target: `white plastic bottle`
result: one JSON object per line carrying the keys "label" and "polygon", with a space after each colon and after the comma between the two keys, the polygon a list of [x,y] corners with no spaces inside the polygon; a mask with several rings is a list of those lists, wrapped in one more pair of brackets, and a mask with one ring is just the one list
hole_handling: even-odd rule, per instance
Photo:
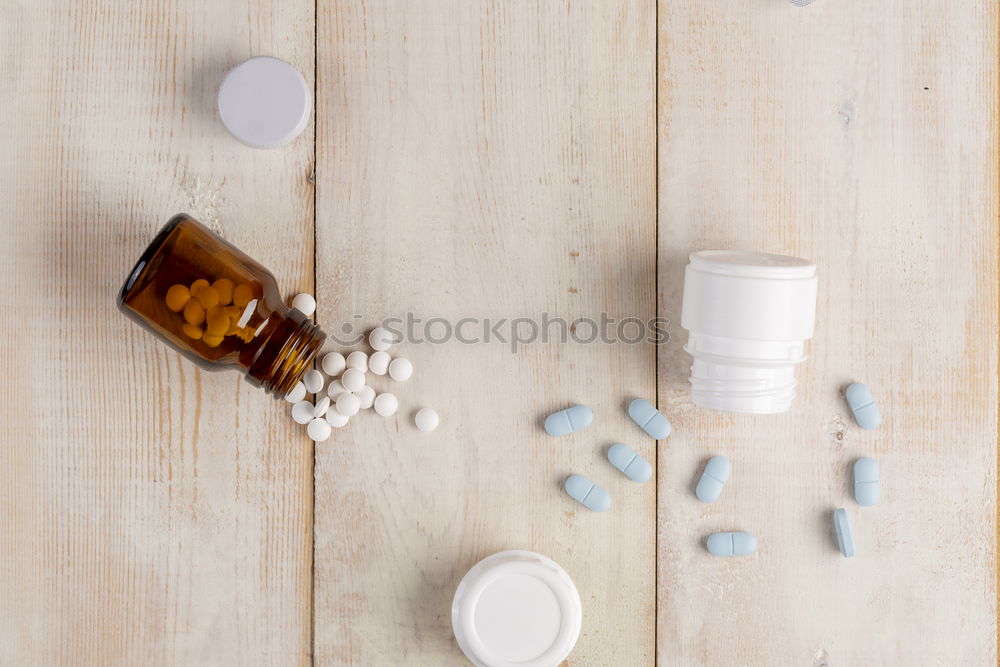
{"label": "white plastic bottle", "polygon": [[742,251],[704,251],[691,254],[685,273],[681,326],[690,333],[685,349],[693,358],[691,372],[692,400],[697,405],[724,411],[748,413],[780,413],[788,410],[795,395],[797,365],[805,360],[805,343],[814,333],[817,286],[817,267],[807,260],[788,256]]}
{"label": "white plastic bottle", "polygon": [[521,550],[499,552],[484,559],[471,568],[459,584],[452,605],[453,631],[460,647],[471,662],[479,667],[555,667],[568,657],[575,644],[581,630],[582,606],[576,587],[566,572],[555,562],[537,553]]}

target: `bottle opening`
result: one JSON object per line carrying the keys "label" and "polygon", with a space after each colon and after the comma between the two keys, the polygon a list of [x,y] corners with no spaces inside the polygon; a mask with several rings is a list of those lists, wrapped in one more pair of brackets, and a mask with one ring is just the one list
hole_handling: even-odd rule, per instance
{"label": "bottle opening", "polygon": [[297,310],[291,309],[278,316],[272,315],[273,322],[269,322],[265,325],[260,346],[254,350],[253,359],[247,364],[246,379],[280,399],[287,394],[310,366],[327,335],[307,317]]}

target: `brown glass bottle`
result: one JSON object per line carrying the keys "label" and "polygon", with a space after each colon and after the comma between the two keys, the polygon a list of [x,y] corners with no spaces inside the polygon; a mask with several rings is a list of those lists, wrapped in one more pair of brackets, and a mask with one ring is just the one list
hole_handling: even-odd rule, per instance
{"label": "brown glass bottle", "polygon": [[[299,381],[327,336],[302,313],[285,305],[272,274],[258,263],[186,214],[179,214],[171,219],[160,231],[129,274],[118,295],[118,305],[121,311],[201,367],[211,370],[230,368],[241,369],[248,381],[281,398]],[[195,296],[183,297],[193,284],[201,302]],[[179,285],[172,297],[168,306],[168,290]],[[211,304],[221,292],[224,296],[216,306]],[[220,288],[202,291],[206,283]],[[228,304],[226,288],[231,283]],[[184,308],[176,310],[177,304],[184,302]]]}

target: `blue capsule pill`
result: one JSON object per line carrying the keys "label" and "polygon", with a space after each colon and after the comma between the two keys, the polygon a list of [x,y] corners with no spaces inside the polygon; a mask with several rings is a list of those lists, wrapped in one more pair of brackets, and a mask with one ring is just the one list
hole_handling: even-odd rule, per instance
{"label": "blue capsule pill", "polygon": [[574,405],[574,406],[552,414],[547,417],[544,423],[545,430],[552,436],[562,436],[583,428],[591,424],[593,419],[593,414],[591,409],[584,405]]}
{"label": "blue capsule pill", "polygon": [[858,425],[865,429],[873,429],[881,424],[881,416],[869,387],[863,383],[853,383],[845,389],[845,398]]}
{"label": "blue capsule pill", "polygon": [[852,528],[845,509],[841,508],[834,511],[833,515],[838,546],[840,550],[845,557],[852,557],[855,553],[855,546]]}
{"label": "blue capsule pill", "polygon": [[609,493],[582,475],[574,474],[567,478],[564,485],[565,490],[568,495],[590,509],[597,512],[607,511],[611,505],[611,501]]}
{"label": "blue capsule pill", "polygon": [[640,483],[648,481],[652,476],[653,468],[650,463],[625,444],[617,443],[608,448],[607,457],[610,463],[632,480]]}
{"label": "blue capsule pill", "polygon": [[706,543],[707,550],[712,554],[718,556],[728,556],[749,555],[755,552],[757,545],[756,537],[750,532],[722,532],[710,534]]}
{"label": "blue capsule pill", "polygon": [[628,412],[632,420],[650,436],[657,440],[665,439],[671,433],[671,424],[648,400],[638,398],[629,403]]}
{"label": "blue capsule pill", "polygon": [[880,498],[880,479],[878,463],[874,459],[866,457],[857,460],[854,465],[854,491],[856,501],[863,506],[874,506]]}
{"label": "blue capsule pill", "polygon": [[702,501],[708,503],[714,502],[719,498],[725,484],[731,473],[731,463],[725,456],[714,456],[707,463],[700,479],[696,487],[696,495]]}

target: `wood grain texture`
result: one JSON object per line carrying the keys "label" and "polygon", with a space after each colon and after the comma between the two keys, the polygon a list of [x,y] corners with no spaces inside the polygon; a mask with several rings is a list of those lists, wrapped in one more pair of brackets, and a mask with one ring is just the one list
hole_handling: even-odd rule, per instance
{"label": "wood grain texture", "polygon": [[[387,1],[323,3],[318,18],[318,97],[317,252],[319,321],[369,326],[384,317],[458,318],[581,317],[654,316],[655,11],[652,2],[412,2]],[[623,404],[634,395],[653,396],[655,363],[651,346],[556,343],[526,345],[514,355],[503,343],[406,344],[392,350],[415,361],[415,378],[396,388],[402,408],[393,419],[365,413],[316,450],[315,659],[317,665],[467,665],[452,637],[449,605],[459,580],[474,562],[501,549],[522,548],[540,551],[564,566],[580,588],[586,621],[569,665],[651,665],[654,651],[654,484],[636,485],[612,468],[603,456],[608,445],[623,438],[652,460],[654,444],[627,421]],[[607,514],[590,513],[564,495],[560,483],[572,472],[586,473],[613,493],[615,509]],[[548,437],[539,427],[544,414],[577,402],[591,405],[597,415],[594,426],[561,440]],[[431,435],[416,432],[411,415],[426,404],[442,413],[442,426]],[[378,389],[394,386],[375,377]]]}
{"label": "wood grain texture", "polygon": [[[997,438],[997,6],[989,2],[820,1],[802,10],[778,0],[736,3],[661,2],[659,9],[659,239],[661,312],[678,322],[683,271],[688,252],[711,248],[762,249],[814,259],[821,273],[817,331],[799,375],[799,396],[788,415],[755,417],[715,413],[691,406],[686,381],[690,360],[680,349],[687,335],[674,326],[676,344],[661,352],[658,377],[661,404],[675,423],[675,433],[659,453],[659,654],[661,664],[748,665],[983,665],[996,663],[995,543]],[[721,500],[706,507],[689,490],[707,456],[719,453],[731,456],[735,470]],[[886,420],[874,433],[853,424],[839,391],[853,380],[871,384]],[[707,557],[701,542],[710,531],[747,528],[759,536],[759,553],[743,560]],[[874,456],[882,466],[883,501],[862,509],[851,499],[850,466],[859,456]],[[846,506],[857,532],[858,557],[845,560],[836,550],[830,513]]]}
{"label": "wood grain texture", "polygon": [[65,2],[40,1],[0,3],[0,187],[6,211],[0,248],[2,335],[0,361],[6,381],[0,395],[4,434],[0,448],[0,602],[0,663],[10,665],[234,665],[307,663],[310,643],[312,450],[273,401],[231,373],[205,374],[118,314],[113,301],[120,283],[156,230],[175,212],[187,210],[267,265],[289,289],[312,287],[312,132],[281,152],[253,151],[230,138],[215,117],[215,92],[226,70],[251,55],[269,53],[287,59],[311,78],[313,61],[313,2]]}
{"label": "wood grain texture", "polygon": [[[245,0],[0,2],[0,189],[6,209],[0,250],[0,368],[9,380],[0,392],[0,665],[466,664],[452,638],[449,603],[462,574],[481,557],[509,547],[535,549],[559,561],[577,582],[584,603],[584,629],[568,665],[719,665],[991,664],[996,662],[998,11],[992,3],[823,0],[799,10],[780,0],[724,3],[580,0],[547,2],[358,0],[326,2]],[[534,342],[511,353],[509,342],[400,345],[418,371],[406,385],[372,381],[399,394],[402,410],[391,420],[366,413],[315,451],[279,405],[232,374],[204,374],[116,313],[112,297],[134,259],[169,215],[185,209],[272,269],[289,293],[317,288],[320,323],[345,339],[385,317],[462,318],[528,318],[670,317],[673,340],[664,347]],[[760,249],[806,256],[821,267],[818,326],[792,413],[774,417],[725,416],[691,406],[679,319],[683,269],[688,252],[713,247]],[[215,117],[215,92],[227,68],[260,53],[286,58],[311,81],[318,64],[317,152],[312,130],[281,151],[253,151],[232,140]],[[657,451],[624,416],[628,398],[657,395],[676,432]],[[853,379],[873,385],[887,422],[873,433],[855,427],[838,392]],[[735,474],[718,504],[698,504],[691,487],[705,459],[716,452],[731,456]],[[860,509],[850,497],[850,464],[865,454],[883,464],[883,503]],[[603,452],[623,440],[658,464],[658,481],[636,486],[607,465]],[[598,420],[586,431],[555,441],[539,429],[543,415],[577,401],[594,407]],[[704,536],[720,529],[753,529],[761,549],[749,559],[710,559],[703,550]],[[613,494],[612,513],[591,514],[563,495],[560,482],[573,471],[588,475]],[[835,549],[830,511],[846,506],[858,531],[859,556],[845,561]],[[442,427],[431,436],[417,433],[411,415],[426,404],[442,412]],[[313,163],[318,163],[318,220],[313,227]]]}

